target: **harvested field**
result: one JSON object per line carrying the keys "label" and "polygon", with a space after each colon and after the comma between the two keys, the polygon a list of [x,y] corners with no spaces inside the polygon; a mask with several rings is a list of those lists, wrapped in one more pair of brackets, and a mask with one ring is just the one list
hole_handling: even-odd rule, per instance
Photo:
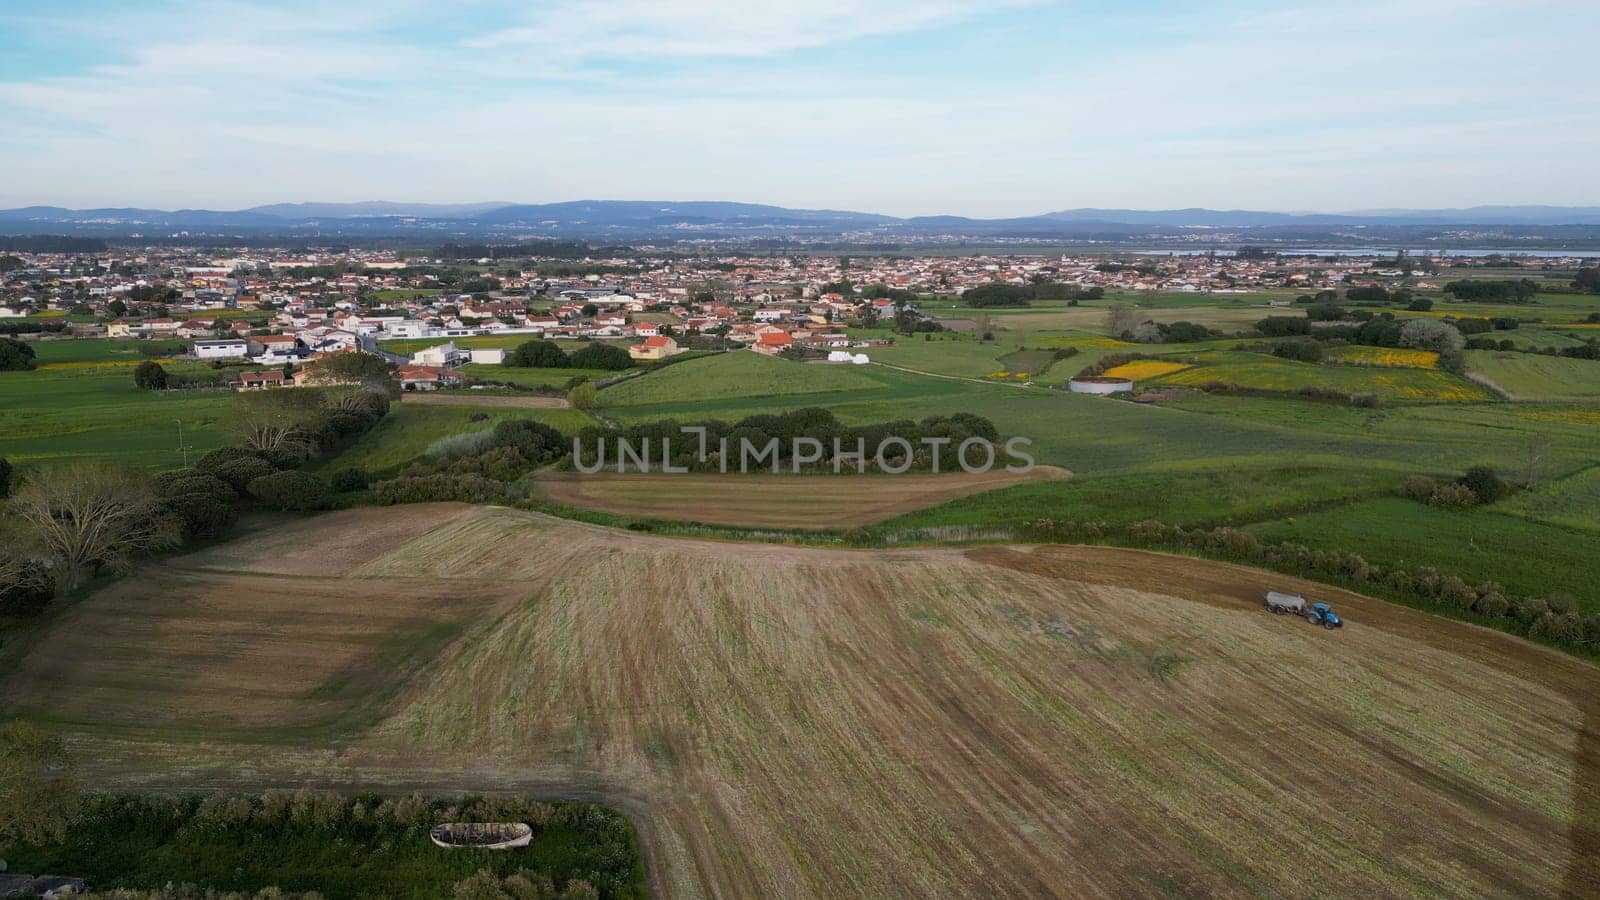
{"label": "harvested field", "polygon": [[563,473],[546,473],[536,480],[549,499],[561,504],[622,515],[748,527],[816,528],[851,527],[869,524],[947,501],[1032,480],[1070,478],[1070,472],[1041,465],[1028,474],[1013,474],[998,470],[982,474],[963,473],[851,476],[764,475]]}
{"label": "harvested field", "polygon": [[569,407],[568,401],[561,397],[537,395],[496,395],[479,392],[465,393],[446,393],[425,392],[406,394],[400,402],[407,405],[448,405],[482,407],[506,407],[556,409],[564,409]]}
{"label": "harvested field", "polygon": [[[341,512],[273,532],[273,542],[188,556],[80,602],[14,664],[4,696],[8,708],[96,710],[66,722],[88,783],[108,787],[274,786],[313,783],[449,790],[534,790],[613,801],[637,817],[655,890],[685,896],[1489,895],[1594,895],[1600,782],[1600,709],[1596,667],[1501,634],[1253,569],[1137,551],[1076,547],[848,551],[671,539],[567,522],[510,510],[438,505]],[[295,694],[310,708],[330,680],[318,654],[347,654],[345,634],[396,635],[393,619],[424,613],[458,630],[440,643],[392,637],[428,659],[422,668],[342,665],[370,676],[348,682],[345,714],[311,735],[281,728]],[[1258,609],[1267,585],[1333,601],[1350,624],[1334,634]],[[230,650],[285,682],[268,693],[211,665],[206,624],[228,621],[240,636]],[[196,661],[210,697],[167,676]],[[121,627],[151,609],[164,615],[164,627]],[[96,634],[94,645],[59,651],[74,631]],[[309,548],[339,548],[319,567]]]}

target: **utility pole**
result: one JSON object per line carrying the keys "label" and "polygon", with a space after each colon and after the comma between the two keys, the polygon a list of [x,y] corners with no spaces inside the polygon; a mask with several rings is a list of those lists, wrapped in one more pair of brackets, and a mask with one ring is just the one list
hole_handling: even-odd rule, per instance
{"label": "utility pole", "polygon": [[187,468],[187,447],[184,442],[182,422],[181,419],[176,419],[178,427],[178,442],[180,451],[182,455],[182,465]]}

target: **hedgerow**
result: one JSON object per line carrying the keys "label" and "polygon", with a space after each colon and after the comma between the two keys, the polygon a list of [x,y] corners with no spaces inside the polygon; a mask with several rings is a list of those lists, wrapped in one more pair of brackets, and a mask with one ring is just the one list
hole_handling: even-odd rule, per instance
{"label": "hedgerow", "polygon": [[1265,543],[1246,531],[1226,527],[1193,529],[1147,520],[1124,526],[1046,518],[1027,523],[1020,530],[1023,539],[1052,542],[1116,543],[1148,548],[1186,551],[1256,565],[1304,577],[1378,586],[1420,607],[1473,617],[1501,629],[1579,651],[1600,652],[1600,614],[1580,615],[1575,600],[1562,595],[1540,598],[1508,594],[1500,584],[1489,582],[1473,585],[1456,576],[1428,567],[1380,567],[1353,553],[1320,550],[1291,542]]}

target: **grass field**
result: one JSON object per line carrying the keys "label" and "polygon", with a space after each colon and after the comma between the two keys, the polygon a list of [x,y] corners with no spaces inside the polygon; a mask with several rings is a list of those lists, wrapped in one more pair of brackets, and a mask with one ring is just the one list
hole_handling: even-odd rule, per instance
{"label": "grass field", "polygon": [[[183,442],[192,457],[229,441],[217,425],[238,400],[230,391],[154,392],[138,389],[132,381],[132,362],[99,362],[80,367],[0,373],[0,453],[15,463],[56,465],[91,459],[117,459],[148,467],[177,467],[184,457],[178,438],[181,421]],[[63,360],[52,364],[71,365]]]}
{"label": "grass field", "polygon": [[[587,413],[571,409],[532,408],[494,403],[495,398],[462,396],[463,403],[399,402],[371,429],[363,434],[345,451],[323,463],[322,467],[329,471],[347,467],[363,467],[375,473],[389,473],[415,460],[433,443],[444,437],[489,428],[504,418],[532,418],[570,434],[595,422]],[[474,416],[484,417],[474,422]]]}
{"label": "grass field", "polygon": [[1517,493],[1496,505],[1498,510],[1557,525],[1591,531],[1600,531],[1600,465],[1595,465],[1563,478],[1550,480],[1531,490]]}
{"label": "grass field", "polygon": [[935,335],[935,339],[925,341],[919,338],[898,336],[893,346],[865,350],[873,361],[924,372],[963,377],[980,378],[1006,367],[999,358],[1018,349],[1016,345],[996,342],[982,342],[971,336]]}
{"label": "grass field", "polygon": [[131,366],[153,356],[175,356],[189,352],[193,342],[185,340],[99,339],[55,339],[29,342],[36,354],[36,362],[42,366],[53,363],[92,362],[108,362],[119,361]]}
{"label": "grass field", "polygon": [[1591,400],[1600,398],[1600,361],[1484,350],[1466,352],[1468,371],[1488,380],[1515,399],[1540,401]]}
{"label": "grass field", "polygon": [[1475,584],[1495,580],[1513,592],[1540,597],[1561,591],[1575,596],[1586,611],[1600,613],[1600,580],[1596,579],[1595,559],[1600,559],[1600,533],[1533,521],[1488,507],[1468,510],[1443,510],[1394,496],[1369,500],[1250,527],[1259,537],[1274,540],[1289,540],[1323,549],[1336,549],[1358,553],[1377,565],[1430,565]]}
{"label": "grass field", "polygon": [[[1591,825],[1600,802],[1600,721],[1595,666],[1495,633],[1284,577],[1214,563],[1113,549],[1073,547],[844,551],[667,539],[488,508],[416,506],[330,514],[171,561],[65,609],[33,640],[0,647],[6,706],[62,728],[88,786],[158,788],[353,783],[396,789],[538,791],[603,799],[630,811],[639,827],[654,893],[681,896],[911,896],[1087,894],[1589,895],[1598,871]],[[1266,586],[1331,600],[1350,624],[1335,634],[1259,611]]]}
{"label": "grass field", "polygon": [[1397,367],[1317,365],[1281,359],[1267,355],[1234,351],[1207,351],[1190,356],[1179,352],[1174,357],[1193,366],[1155,379],[1151,383],[1178,386],[1196,386],[1217,382],[1250,389],[1278,391],[1293,391],[1305,388],[1329,388],[1352,394],[1371,394],[1387,400],[1401,402],[1466,402],[1492,400],[1495,396],[1483,387],[1466,379],[1435,370]]}
{"label": "grass field", "polygon": [[1144,473],[1102,476],[1065,482],[1026,483],[975,496],[953,500],[936,507],[907,514],[885,525],[890,532],[909,530],[965,530],[978,533],[998,528],[1017,527],[1042,518],[1103,522],[1121,526],[1148,519],[1187,526],[1240,525],[1279,518],[1324,506],[1379,495],[1396,489],[1403,479],[1398,474],[1369,468],[1342,468],[1326,465],[1310,466],[1281,463],[1192,470],[1160,475]]}
{"label": "grass field", "polygon": [[461,367],[461,371],[476,381],[502,382],[527,387],[563,388],[575,378],[586,378],[596,381],[617,375],[615,371],[563,368],[550,369],[542,368],[524,368],[495,365],[470,363]]}
{"label": "grass field", "polygon": [[1051,480],[1068,476],[1063,471],[1040,466],[1029,475],[1012,474],[999,470],[985,474],[951,473],[890,476],[724,475],[686,475],[549,473],[538,477],[537,485],[551,501],[565,505],[635,517],[669,519],[748,527],[813,528],[844,528],[868,524],[945,501],[1035,480]]}

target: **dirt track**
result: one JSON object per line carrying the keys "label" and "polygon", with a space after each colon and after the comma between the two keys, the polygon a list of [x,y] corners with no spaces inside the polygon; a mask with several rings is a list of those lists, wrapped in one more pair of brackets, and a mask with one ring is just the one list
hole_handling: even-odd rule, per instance
{"label": "dirt track", "polygon": [[452,405],[480,407],[555,408],[569,408],[569,402],[561,397],[538,395],[517,396],[501,394],[447,393],[414,392],[403,395],[401,402],[408,405]]}
{"label": "dirt track", "polygon": [[[444,504],[337,513],[193,555],[80,603],[22,666],[5,699],[45,704],[67,728],[95,785],[177,789],[317,784],[439,791],[524,791],[613,802],[639,823],[656,893],[684,896],[864,895],[1393,894],[1407,893],[1597,895],[1594,817],[1600,798],[1594,667],[1507,636],[1324,587],[1231,565],[1119,549],[1049,546],[866,552],[659,538],[517,513]],[[1269,584],[1333,601],[1351,625],[1337,634],[1259,612],[1257,597]],[[352,654],[299,672],[292,661],[321,645]],[[252,671],[292,680],[266,696],[252,689]],[[429,623],[452,626],[446,646],[417,642]],[[225,626],[239,652],[208,646]],[[1170,676],[1153,674],[1162,653],[1177,661]],[[86,642],[82,652],[56,653],[60,640]],[[285,704],[298,693],[322,706]],[[198,682],[215,697],[185,695]]]}

